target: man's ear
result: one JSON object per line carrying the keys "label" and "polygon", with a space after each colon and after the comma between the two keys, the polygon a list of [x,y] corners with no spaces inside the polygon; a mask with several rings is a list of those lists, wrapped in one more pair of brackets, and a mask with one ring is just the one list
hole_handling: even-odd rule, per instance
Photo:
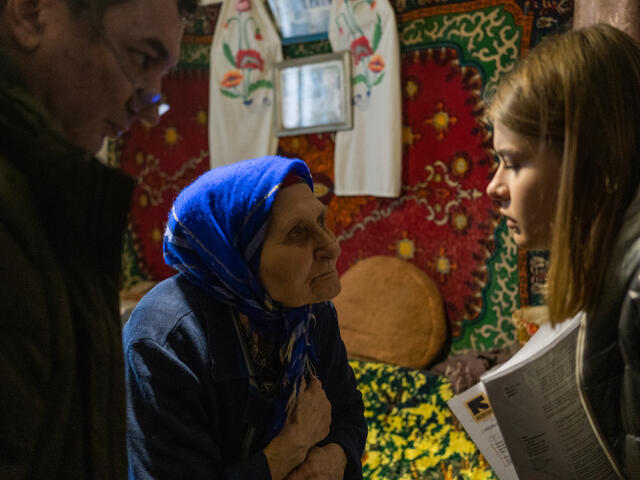
{"label": "man's ear", "polygon": [[28,51],[33,51],[38,47],[42,39],[46,23],[50,16],[49,9],[52,3],[50,0],[7,0],[2,14],[4,17],[6,27],[8,31],[6,32],[17,48]]}

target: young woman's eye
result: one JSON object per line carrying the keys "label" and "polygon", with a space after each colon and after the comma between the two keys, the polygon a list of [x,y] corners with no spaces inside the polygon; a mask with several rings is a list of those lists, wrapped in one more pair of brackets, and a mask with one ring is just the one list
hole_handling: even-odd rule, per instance
{"label": "young woman's eye", "polygon": [[520,167],[518,164],[514,163],[505,163],[504,168],[508,170],[512,170],[512,171],[516,172],[518,171]]}
{"label": "young woman's eye", "polygon": [[499,159],[500,165],[501,165],[503,169],[516,171],[519,169],[519,165],[516,163],[510,160],[506,160],[503,158],[498,157]]}

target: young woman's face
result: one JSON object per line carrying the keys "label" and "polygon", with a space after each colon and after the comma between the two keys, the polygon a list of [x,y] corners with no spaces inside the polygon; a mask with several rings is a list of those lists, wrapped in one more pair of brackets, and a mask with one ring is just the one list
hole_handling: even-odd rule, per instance
{"label": "young woman's face", "polygon": [[340,290],[340,282],[336,268],[336,262],[340,252],[340,248],[333,234],[325,224],[326,207],[318,200],[306,184],[300,183],[285,188],[277,194],[270,213],[269,226],[261,252],[259,272],[262,284],[272,298],[287,307],[296,307],[327,300],[336,296]]}
{"label": "young woman's face", "polygon": [[494,126],[494,148],[500,163],[498,169],[487,188],[488,195],[497,202],[516,243],[520,248],[535,249],[549,249],[551,244],[551,234],[556,207],[561,161],[561,154],[552,148],[539,148],[537,139],[524,136],[514,132],[497,121]]}

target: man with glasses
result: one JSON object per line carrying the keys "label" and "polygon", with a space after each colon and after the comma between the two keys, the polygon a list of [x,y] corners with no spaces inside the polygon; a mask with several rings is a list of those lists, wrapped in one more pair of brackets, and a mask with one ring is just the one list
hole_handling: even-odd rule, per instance
{"label": "man with glasses", "polygon": [[133,182],[120,173],[97,162],[93,156],[107,136],[117,136],[138,119],[156,122],[161,101],[161,77],[177,63],[185,16],[194,10],[196,0],[0,0],[0,479],[119,479],[126,478],[125,399],[118,299],[121,239]]}

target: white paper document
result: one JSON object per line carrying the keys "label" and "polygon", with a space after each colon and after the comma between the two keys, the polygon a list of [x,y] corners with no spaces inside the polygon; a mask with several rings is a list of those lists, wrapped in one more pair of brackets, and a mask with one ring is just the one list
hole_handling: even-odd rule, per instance
{"label": "white paper document", "polygon": [[579,398],[575,376],[575,356],[577,336],[581,314],[554,327],[543,325],[511,359],[495,369],[484,374],[477,385],[450,400],[449,406],[492,467],[500,479],[576,479],[612,479],[617,478],[590,425]]}
{"label": "white paper document", "polygon": [[517,479],[517,476],[496,420],[488,400],[483,384],[481,382],[449,400],[448,405],[491,466],[501,480]]}

